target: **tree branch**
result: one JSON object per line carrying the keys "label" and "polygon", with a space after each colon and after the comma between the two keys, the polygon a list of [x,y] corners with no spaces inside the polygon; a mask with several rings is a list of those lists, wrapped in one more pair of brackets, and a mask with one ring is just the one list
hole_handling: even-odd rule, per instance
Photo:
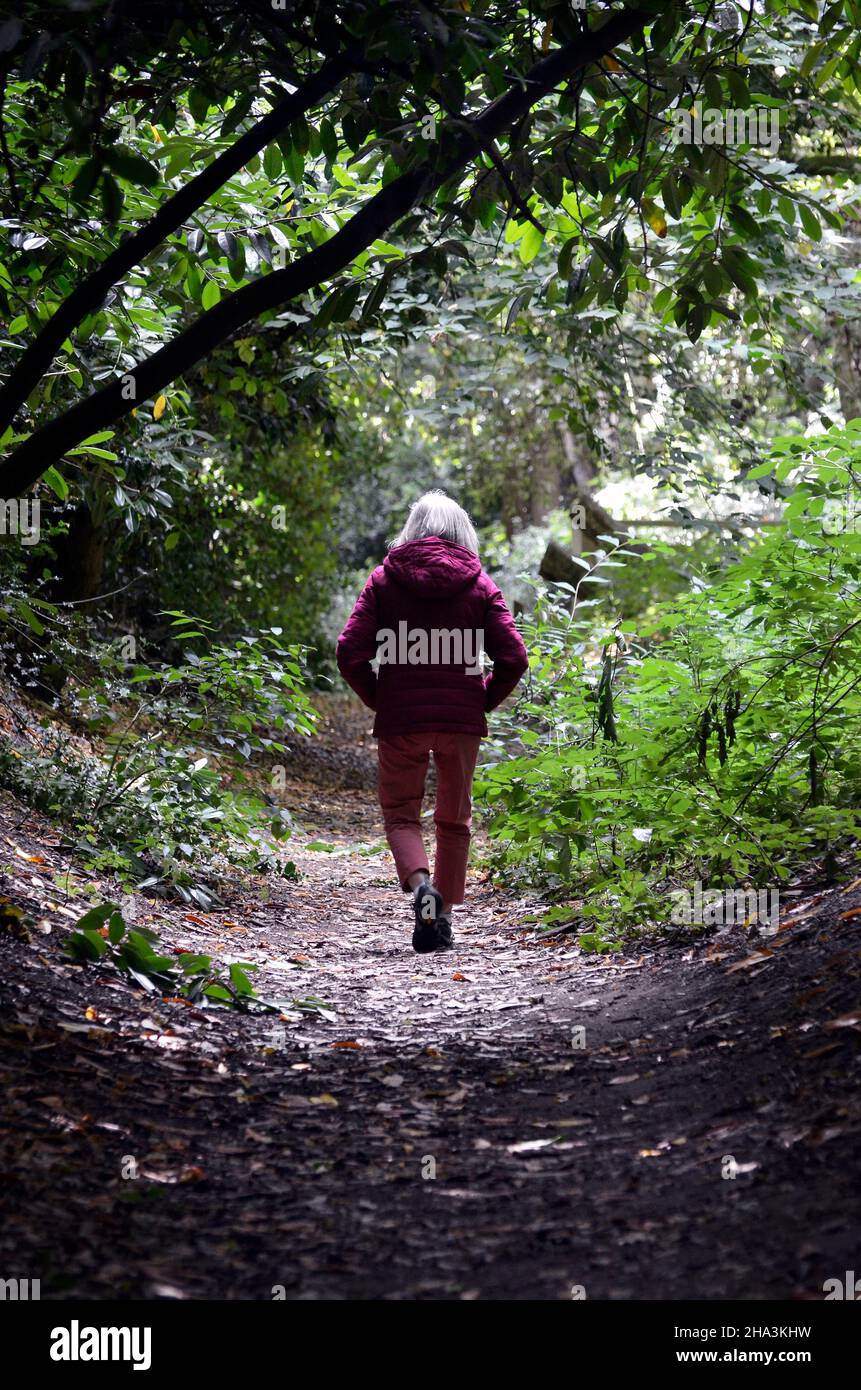
{"label": "tree branch", "polygon": [[273,109],[164,204],[150,221],[125,240],[66,298],[24,352],[0,392],[0,437],[9,428],[16,414],[49,367],[62,344],[84,318],[100,306],[110,288],[173,233],[255,154],[265,147],[289,125],[341,82],[353,69],[352,56],[348,52],[326,63],[317,73]]}
{"label": "tree branch", "polygon": [[[499,137],[563,79],[597,59],[654,19],[654,13],[630,8],[611,14],[606,24],[557,49],[536,64],[474,121],[475,129],[456,132],[450,155],[435,168],[428,161],[399,176],[370,199],[333,237],[287,267],[246,285],[222,300],[169,343],[133,369],[37,430],[12,453],[0,471],[0,489],[6,499],[20,495],[66,452],[98,430],[127,415],[135,405],[155,394],[220,344],[234,331],[263,313],[286,304],[336,275],[415,206],[419,199],[442,186],[482,150],[485,141]],[[133,398],[125,385],[134,379]]]}

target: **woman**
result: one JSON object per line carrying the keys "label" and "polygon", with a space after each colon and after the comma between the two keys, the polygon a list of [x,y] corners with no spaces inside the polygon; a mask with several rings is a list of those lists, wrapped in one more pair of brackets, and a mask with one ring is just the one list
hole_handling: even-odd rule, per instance
{"label": "woman", "polygon": [[[368,580],[337,643],[339,672],[376,716],[372,733],[378,739],[379,795],[386,833],[402,889],[413,894],[415,951],[426,952],[452,947],[452,907],[463,902],[471,823],[471,787],[480,741],[488,732],[486,716],[513,690],[528,665],[525,647],[498,588],[480,566],[476,533],[465,511],[441,491],[431,491],[414,502],[401,535]],[[432,883],[421,833],[420,813],[430,752],[437,771],[436,854]],[[489,678],[481,676],[480,653],[482,645],[494,665]],[[378,673],[370,664],[379,656]]]}

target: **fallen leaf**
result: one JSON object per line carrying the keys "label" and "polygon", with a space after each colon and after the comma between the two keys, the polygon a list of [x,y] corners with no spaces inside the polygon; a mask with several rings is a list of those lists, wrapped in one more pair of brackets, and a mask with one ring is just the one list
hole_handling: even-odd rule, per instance
{"label": "fallen leaf", "polygon": [[764,946],[759,952],[733,964],[732,966],[728,967],[726,973],[733,973],[737,971],[750,968],[755,965],[764,963],[773,956],[773,952]]}
{"label": "fallen leaf", "polygon": [[826,1030],[830,1030],[847,1027],[856,1027],[861,1026],[861,1012],[855,1011],[838,1016],[823,1025]]}

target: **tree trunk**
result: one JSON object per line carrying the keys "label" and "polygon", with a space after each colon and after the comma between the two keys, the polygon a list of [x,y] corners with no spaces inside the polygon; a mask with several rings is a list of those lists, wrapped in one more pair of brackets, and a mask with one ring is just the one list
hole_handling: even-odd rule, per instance
{"label": "tree trunk", "polygon": [[530,493],[530,518],[533,525],[540,525],[545,522],[550,512],[560,505],[561,477],[558,455],[546,447],[534,463],[530,471],[531,488]]}
{"label": "tree trunk", "polygon": [[843,322],[834,328],[833,363],[842,412],[846,421],[861,418],[861,320]]}
{"label": "tree trunk", "polygon": [[56,557],[55,576],[49,591],[50,601],[60,603],[77,603],[93,597],[98,593],[103,578],[106,544],[105,528],[95,522],[88,504],[84,501],[77,506],[71,517],[67,534],[54,543]]}
{"label": "tree trunk", "polygon": [[[548,544],[539,568],[540,577],[551,582],[564,582],[574,585],[589,581],[582,567],[571,559],[571,555],[580,555],[606,547],[606,542],[600,537],[625,535],[625,523],[619,523],[596,501],[588,485],[598,473],[593,461],[564,422],[560,422],[560,434],[567,465],[572,482],[573,499],[569,508],[572,520],[572,543],[567,548],[552,540]],[[649,548],[645,545],[628,542],[627,548],[640,553]]]}

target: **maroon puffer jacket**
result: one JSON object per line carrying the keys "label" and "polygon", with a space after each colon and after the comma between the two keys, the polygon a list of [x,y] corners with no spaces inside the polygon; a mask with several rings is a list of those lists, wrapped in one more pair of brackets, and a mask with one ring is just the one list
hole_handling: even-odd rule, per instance
{"label": "maroon puffer jacket", "polygon": [[[478,557],[469,550],[437,537],[428,537],[394,547],[369,578],[337,643],[337,661],[342,676],[376,715],[373,734],[385,736],[427,731],[487,735],[485,712],[493,709],[512,691],[529,664],[524,644],[499,589],[482,569]],[[483,634],[483,647],[493,663],[492,675],[471,674],[467,668],[481,638],[474,634]],[[381,663],[376,676],[370,664],[385,641],[396,660]],[[421,657],[423,643],[430,658],[414,664],[404,659],[411,649]],[[383,629],[394,636],[377,639]]]}

